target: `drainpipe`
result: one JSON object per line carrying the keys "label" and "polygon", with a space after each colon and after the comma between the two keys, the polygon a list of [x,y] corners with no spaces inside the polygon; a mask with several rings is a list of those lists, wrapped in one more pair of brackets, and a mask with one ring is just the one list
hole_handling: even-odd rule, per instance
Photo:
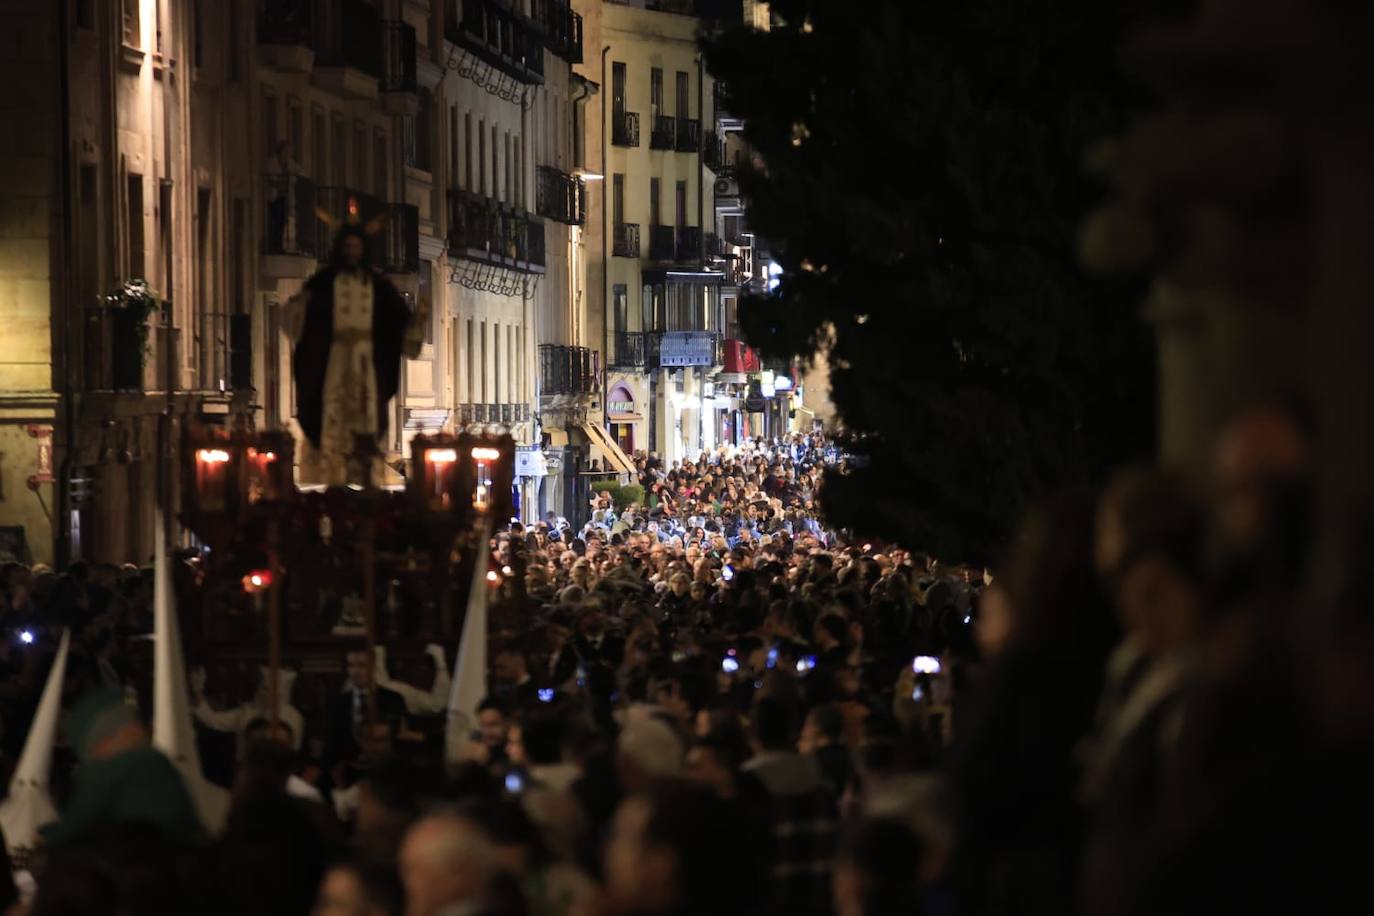
{"label": "drainpipe", "polygon": [[[70,355],[73,344],[72,325],[73,296],[72,292],[71,259],[67,258],[62,271],[57,300],[61,309],[62,346],[55,348],[54,357],[63,360],[59,375],[63,417],[63,439],[62,458],[56,486],[55,559],[60,569],[71,560],[70,503],[70,482],[77,445],[77,435],[70,363]],[[68,4],[57,4],[57,33],[59,64],[60,178],[63,237],[64,248],[69,252],[73,250],[72,237],[73,218],[71,168],[72,164],[70,126],[70,81],[68,51]]]}
{"label": "drainpipe", "polygon": [[613,183],[608,170],[607,129],[607,99],[608,95],[606,78],[608,53],[611,49],[610,45],[603,47],[601,58],[601,114],[601,164],[603,200],[603,249],[602,253],[603,279],[603,333],[604,353],[602,363],[602,429],[607,428],[608,418],[608,367],[614,344],[613,333],[609,310],[611,299],[611,279],[609,271],[610,253],[612,243],[609,220],[611,200],[611,192],[606,189]]}

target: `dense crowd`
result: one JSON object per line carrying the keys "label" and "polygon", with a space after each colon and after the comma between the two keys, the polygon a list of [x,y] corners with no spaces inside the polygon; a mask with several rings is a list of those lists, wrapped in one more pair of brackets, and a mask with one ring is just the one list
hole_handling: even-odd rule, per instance
{"label": "dense crowd", "polygon": [[151,759],[144,727],[150,584],[146,570],[75,566],[60,575],[12,564],[4,570],[0,748],[12,766],[39,696],[56,627],[75,633],[66,686],[71,711],[51,786],[65,813],[28,863],[38,883],[32,913],[527,914],[542,916],[695,916],[699,914],[1169,913],[1266,909],[1314,893],[1307,864],[1332,852],[1318,825],[1358,768],[1318,715],[1342,708],[1307,678],[1323,648],[1301,637],[1302,580],[1309,558],[1309,433],[1290,411],[1266,406],[1239,415],[1223,430],[1208,479],[1152,468],[1125,470],[1099,494],[1065,494],[1031,514],[993,573],[959,567],[827,529],[816,507],[822,473],[843,458],[819,434],[746,445],[671,464],[637,455],[642,501],[617,505],[626,489],[598,494],[579,528],[558,517],[500,532],[491,542],[496,598],[491,611],[490,688],[466,734],[444,736],[451,654],[437,646],[414,672],[388,672],[386,654],[349,651],[344,687],[315,703],[286,687],[275,717],[262,697],[224,708],[205,700],[193,675],[204,748],[219,734],[232,803],[224,830],[207,835],[173,772]]}

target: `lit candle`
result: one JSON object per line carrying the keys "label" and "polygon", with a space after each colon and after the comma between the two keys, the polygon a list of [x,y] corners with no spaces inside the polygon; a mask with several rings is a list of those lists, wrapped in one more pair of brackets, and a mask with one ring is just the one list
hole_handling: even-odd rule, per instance
{"label": "lit candle", "polygon": [[230,456],[226,450],[217,448],[205,448],[197,451],[196,478],[200,507],[203,511],[224,511],[227,505],[227,494],[226,490],[228,465]]}

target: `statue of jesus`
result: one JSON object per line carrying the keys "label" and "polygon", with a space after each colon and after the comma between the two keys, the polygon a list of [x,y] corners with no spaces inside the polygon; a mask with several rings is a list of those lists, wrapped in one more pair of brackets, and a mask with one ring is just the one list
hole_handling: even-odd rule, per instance
{"label": "statue of jesus", "polygon": [[[333,486],[370,483],[381,466],[381,450],[376,447],[386,433],[389,404],[397,390],[402,356],[418,357],[429,317],[423,304],[417,314],[383,273],[367,264],[367,236],[376,230],[356,223],[356,204],[349,203],[353,219],[338,230],[328,265],[317,272],[286,305],[284,326],[293,344],[293,375],[296,385],[297,419],[305,439],[300,462],[300,483]],[[372,455],[358,455],[359,436]]]}

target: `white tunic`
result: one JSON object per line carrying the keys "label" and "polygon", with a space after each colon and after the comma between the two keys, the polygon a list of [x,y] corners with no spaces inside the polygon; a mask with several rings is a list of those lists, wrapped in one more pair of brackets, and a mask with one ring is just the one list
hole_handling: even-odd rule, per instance
{"label": "white tunic", "polygon": [[[375,287],[369,271],[339,271],[333,282],[333,333],[324,380],[322,422],[319,448],[306,440],[302,440],[299,483],[333,486],[362,482],[358,462],[350,458],[356,451],[356,436],[364,435],[375,439],[379,431],[378,398],[372,334]],[[310,293],[304,291],[288,303],[285,325],[292,342],[299,340]],[[403,354],[413,359],[419,352],[428,315],[416,315],[405,330]],[[371,468],[374,482],[380,479],[381,462],[378,457]]]}

